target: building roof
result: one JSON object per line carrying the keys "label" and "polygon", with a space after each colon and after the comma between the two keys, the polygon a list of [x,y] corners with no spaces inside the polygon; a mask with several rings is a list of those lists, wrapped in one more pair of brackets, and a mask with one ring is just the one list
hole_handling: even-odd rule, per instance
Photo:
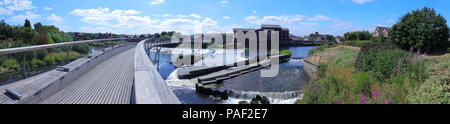
{"label": "building roof", "polygon": [[279,25],[263,24],[262,23],[261,28],[281,28],[281,26]]}
{"label": "building roof", "polygon": [[377,26],[375,30],[376,32],[381,33],[386,30],[387,31],[391,30],[390,29],[389,27],[385,27]]}

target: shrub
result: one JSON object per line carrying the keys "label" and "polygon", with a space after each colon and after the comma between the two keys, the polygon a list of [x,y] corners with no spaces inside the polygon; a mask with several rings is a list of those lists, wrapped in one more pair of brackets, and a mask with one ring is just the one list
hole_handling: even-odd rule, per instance
{"label": "shrub", "polygon": [[83,54],[88,54],[90,52],[90,48],[89,45],[85,44],[77,44],[79,45],[74,45],[72,46],[72,50],[78,53]]}
{"label": "shrub", "polygon": [[344,94],[348,94],[348,87],[343,79],[339,77],[332,75],[326,75],[326,76],[317,81],[315,81],[305,87],[304,97],[302,101],[302,103],[311,104],[334,104],[335,100],[340,97]]}
{"label": "shrub", "polygon": [[7,69],[15,69],[15,70],[20,68],[20,64],[14,59],[9,59],[5,60],[2,64],[3,67]]}
{"label": "shrub", "polygon": [[417,88],[408,96],[408,100],[410,103],[417,104],[450,104],[450,72],[448,72],[442,75],[435,75],[431,77],[427,80],[425,82],[421,87]]}
{"label": "shrub", "polygon": [[[54,65],[61,64],[66,62],[66,58],[67,56],[66,52],[59,52],[57,53],[51,53],[47,55],[44,59],[45,63],[47,63],[49,65]],[[75,60],[81,57],[82,57],[82,55],[76,52],[73,52],[73,51],[69,53],[69,57],[70,61]]]}
{"label": "shrub", "polygon": [[450,46],[450,42],[448,41],[449,35],[449,29],[447,25],[447,20],[433,9],[426,7],[420,10],[415,10],[410,13],[408,13],[401,18],[399,22],[392,27],[392,31],[390,33],[390,38],[392,42],[398,45],[402,48],[406,50],[413,46],[416,49],[421,48],[424,50],[431,52],[435,52],[442,53],[446,51]]}
{"label": "shrub", "polygon": [[370,94],[372,83],[373,85],[373,82],[368,73],[364,72],[357,72],[359,73],[355,73],[353,77],[353,82],[354,80],[355,86],[353,88],[353,92],[359,93]]}
{"label": "shrub", "polygon": [[292,56],[292,52],[291,51],[287,49],[288,50],[285,50],[281,51],[280,55],[287,55]]}
{"label": "shrub", "polygon": [[404,58],[406,58],[409,54],[409,53],[396,48],[396,47],[391,44],[375,44],[371,43],[363,46],[357,58],[355,66],[359,71],[368,72],[373,73],[377,79],[382,80],[383,80],[390,77],[390,75],[394,74],[394,70],[396,67],[399,59]]}
{"label": "shrub", "polygon": [[32,63],[33,66],[45,66],[46,64],[47,63],[39,59],[32,59],[31,63]]}

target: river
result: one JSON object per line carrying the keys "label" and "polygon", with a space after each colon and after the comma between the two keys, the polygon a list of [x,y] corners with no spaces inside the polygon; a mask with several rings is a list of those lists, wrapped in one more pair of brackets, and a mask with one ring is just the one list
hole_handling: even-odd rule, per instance
{"label": "river", "polygon": [[[270,78],[264,78],[260,77],[260,71],[251,72],[225,81],[223,86],[220,88],[236,91],[234,95],[233,93],[228,100],[221,100],[212,96],[200,94],[195,91],[195,85],[192,80],[180,80],[177,76],[178,67],[174,66],[171,59],[171,53],[178,53],[176,52],[163,52],[160,54],[159,71],[161,75],[166,81],[183,104],[237,104],[241,101],[250,101],[251,97],[258,95],[267,96],[270,100],[272,104],[291,104],[301,97],[302,84],[306,81],[302,69],[303,60],[291,60],[285,63],[280,64],[280,68],[278,76]],[[310,46],[308,47],[295,47],[281,48],[290,50],[295,58],[307,57],[309,50],[315,48]],[[239,51],[234,51],[236,55],[233,59],[238,60],[246,59],[240,53],[244,50],[237,50]],[[223,53],[229,54],[233,50],[214,50],[214,56]],[[201,62],[210,62],[215,60],[213,57],[205,57]],[[156,56],[155,50],[151,50],[150,57],[154,61]],[[206,53],[212,53],[210,49],[205,51],[201,51],[198,55],[203,55]],[[173,51],[177,51],[179,50],[167,48]],[[155,67],[159,65],[155,60]]]}

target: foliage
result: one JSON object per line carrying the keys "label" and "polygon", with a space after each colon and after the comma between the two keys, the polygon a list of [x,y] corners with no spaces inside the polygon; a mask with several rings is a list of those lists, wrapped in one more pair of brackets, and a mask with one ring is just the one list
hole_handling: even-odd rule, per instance
{"label": "foliage", "polygon": [[90,50],[90,48],[88,44],[76,44],[78,45],[73,45],[71,48],[72,50],[78,53],[83,54],[89,54]]}
{"label": "foliage", "polygon": [[[67,53],[65,52],[60,52],[56,53],[51,53],[47,55],[44,59],[44,60],[47,64],[48,65],[56,65],[64,63],[66,60]],[[70,61],[77,59],[81,57],[82,57],[82,55],[76,52],[71,52],[70,51],[69,56]]]}
{"label": "foliage", "polygon": [[309,56],[310,55],[318,52],[321,52],[328,48],[332,48],[338,46],[338,44],[335,44],[331,43],[329,44],[325,44],[317,47],[308,51]]}
{"label": "foliage", "polygon": [[36,59],[32,59],[31,63],[32,63],[33,66],[38,66],[39,67],[46,66],[46,62],[42,61],[44,60]]}
{"label": "foliage", "polygon": [[281,51],[280,55],[287,55],[292,56],[292,52],[288,49],[286,50]]}
{"label": "foliage", "polygon": [[368,31],[356,31],[352,32],[348,32],[344,34],[344,36],[345,40],[349,41],[353,41],[358,40],[356,41],[363,40],[371,40],[372,38],[372,34]]}
{"label": "foliage", "polygon": [[412,47],[416,49],[420,48],[426,51],[436,53],[434,52],[442,53],[446,51],[450,46],[450,42],[448,41],[449,35],[449,29],[446,23],[447,23],[445,18],[439,14],[437,14],[435,10],[430,8],[426,7],[420,10],[414,10],[410,13],[408,13],[402,17],[398,23],[393,26],[390,34],[390,38],[392,42],[398,45],[403,49],[406,50]]}
{"label": "foliage", "polygon": [[14,59],[8,59],[4,61],[1,66],[7,69],[12,69],[16,70],[20,68],[20,64]]}
{"label": "foliage", "polygon": [[374,43],[370,40],[361,40],[359,41],[353,40],[349,41],[345,41],[343,45],[349,46],[360,47],[361,47],[367,44],[372,43]]}
{"label": "foliage", "polygon": [[408,96],[408,100],[410,103],[417,104],[450,104],[450,72],[448,72],[442,75],[435,75],[426,80],[422,86],[417,88]]}
{"label": "foliage", "polygon": [[376,44],[370,43],[372,44],[367,44],[362,47],[357,59],[356,62],[355,66],[359,71],[368,72],[374,73],[376,78],[380,80],[382,80],[390,77],[394,72],[393,68],[396,68],[399,59],[401,58],[405,58],[410,54],[396,48],[394,45],[390,44]]}

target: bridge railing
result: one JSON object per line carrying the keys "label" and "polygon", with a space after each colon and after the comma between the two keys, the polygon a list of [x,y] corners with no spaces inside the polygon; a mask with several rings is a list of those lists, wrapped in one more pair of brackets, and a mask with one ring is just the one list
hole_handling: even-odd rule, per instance
{"label": "bridge railing", "polygon": [[[0,61],[3,62],[8,61],[3,59],[13,58],[17,59],[19,66],[15,69],[0,69],[0,84],[14,81],[19,79],[26,78],[30,75],[34,75],[61,64],[61,63],[49,65],[42,67],[37,68],[32,66],[31,62],[32,64],[35,58],[35,54],[30,52],[35,51],[53,48],[64,48],[61,50],[66,52],[65,62],[62,64],[66,64],[70,62],[70,54],[72,45],[84,44],[88,44],[96,42],[120,41],[136,41],[141,39],[135,38],[112,38],[110,39],[101,39],[89,40],[58,43],[41,45],[31,46],[12,48],[0,49],[0,56],[2,56]],[[90,44],[90,54],[93,46]],[[4,63],[0,63],[0,67],[1,65]]]}
{"label": "bridge railing", "polygon": [[164,80],[160,74],[154,66],[149,57],[147,52],[151,47],[150,40],[146,39],[147,40],[143,40],[137,44],[135,54],[135,58],[134,56],[135,61],[134,65],[135,65],[134,89],[134,100],[136,104],[180,104],[180,102],[173,92],[166,84]]}

